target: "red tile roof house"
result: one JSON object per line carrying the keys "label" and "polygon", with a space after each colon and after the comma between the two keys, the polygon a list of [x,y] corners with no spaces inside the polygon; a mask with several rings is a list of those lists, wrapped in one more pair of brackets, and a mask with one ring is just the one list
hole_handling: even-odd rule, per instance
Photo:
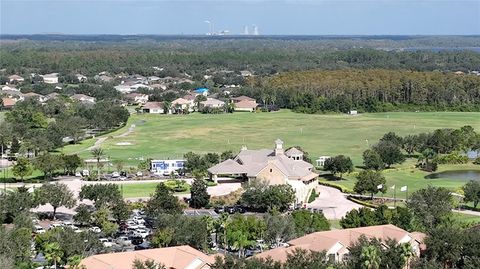
{"label": "red tile roof house", "polygon": [[[164,108],[164,104],[161,102],[147,102],[142,106],[141,110],[143,113],[158,114],[163,114],[165,113]],[[169,113],[170,115],[170,110]]]}
{"label": "red tile roof house", "polygon": [[143,261],[152,260],[158,264],[161,264],[170,269],[209,269],[211,265],[216,261],[214,256],[207,255],[189,246],[185,245],[176,247],[158,248],[138,251],[114,253],[94,255],[86,258],[81,261],[80,266],[84,266],[88,269],[131,269],[135,260],[137,259]]}
{"label": "red tile roof house", "polygon": [[393,239],[399,243],[410,243],[415,256],[420,257],[420,252],[424,247],[423,242],[424,234],[416,232],[410,233],[391,224],[386,225],[381,225],[348,229],[327,231],[312,233],[299,238],[294,239],[288,242],[289,246],[272,249],[256,255],[253,257],[260,258],[270,258],[276,261],[285,262],[287,258],[287,254],[291,253],[296,249],[301,249],[319,252],[326,252],[328,257],[338,262],[344,260],[348,255],[349,251],[349,247],[356,243],[361,236],[380,239],[383,243],[389,239]]}
{"label": "red tile roof house", "polygon": [[13,108],[13,107],[16,103],[17,101],[13,99],[5,97],[3,98],[2,99],[2,104],[4,105],[0,106],[1,109],[9,109]]}
{"label": "red tile roof house", "polygon": [[256,102],[256,100],[247,96],[239,96],[241,97],[237,97],[231,98],[231,99],[234,104],[235,108],[235,111],[245,111],[252,112],[256,109],[258,105]]}

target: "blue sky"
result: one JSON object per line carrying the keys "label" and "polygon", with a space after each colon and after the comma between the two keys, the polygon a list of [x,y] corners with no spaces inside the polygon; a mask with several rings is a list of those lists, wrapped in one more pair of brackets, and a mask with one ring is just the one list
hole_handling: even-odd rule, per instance
{"label": "blue sky", "polygon": [[480,34],[480,0],[360,0],[354,1],[336,0],[165,0],[0,0],[0,34],[27,34],[50,33],[79,34],[204,34],[209,31],[205,19],[215,23],[215,30],[228,30],[233,34],[242,34],[244,25],[258,25],[260,34],[275,35],[285,34],[308,35],[449,35]]}

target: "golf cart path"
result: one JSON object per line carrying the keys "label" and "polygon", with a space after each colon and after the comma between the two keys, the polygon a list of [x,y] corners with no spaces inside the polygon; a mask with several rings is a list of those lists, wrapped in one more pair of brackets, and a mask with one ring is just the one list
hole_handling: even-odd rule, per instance
{"label": "golf cart path", "polygon": [[[99,148],[108,138],[107,133],[106,135],[99,137],[97,137],[95,142],[94,145],[91,146],[85,149],[76,152],[73,154],[77,154],[86,151],[90,151],[96,148]],[[136,126],[135,124],[131,124],[127,131],[126,131],[121,134],[112,137],[114,138],[118,138],[125,137],[131,134],[134,130]]]}

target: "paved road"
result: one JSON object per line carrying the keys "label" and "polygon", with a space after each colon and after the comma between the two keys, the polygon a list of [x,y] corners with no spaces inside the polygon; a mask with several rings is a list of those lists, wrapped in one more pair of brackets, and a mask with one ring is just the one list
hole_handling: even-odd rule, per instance
{"label": "paved road", "polygon": [[[155,182],[159,183],[166,180],[148,180],[112,181],[83,181],[78,178],[72,177],[63,177],[55,182],[60,182],[67,185],[77,198],[81,189],[82,185],[105,184],[109,183],[118,184],[139,184],[146,183]],[[208,187],[207,192],[212,196],[221,196],[226,195],[241,188],[241,183],[223,183],[216,186]],[[38,188],[43,184],[33,184],[13,183],[11,184],[7,184],[7,188],[13,188],[17,187],[24,186],[28,188]],[[50,205],[45,205],[34,209],[34,211],[41,212],[48,212],[53,210]],[[61,207],[57,211],[60,213],[73,214],[75,210]],[[131,201],[146,200],[150,197],[139,197],[137,198],[128,198],[127,200]],[[175,195],[180,198],[187,197],[191,194],[182,194],[180,195]],[[89,204],[93,204],[92,201],[84,200],[80,203]],[[194,181],[191,179],[187,179],[186,182],[190,184]]]}
{"label": "paved road", "polygon": [[340,219],[345,216],[347,212],[351,211],[353,209],[357,209],[362,207],[362,206],[351,201],[347,200],[346,196],[341,192],[337,189],[325,186],[319,185],[318,189],[320,193],[316,200],[311,203],[307,204],[307,208],[318,209],[322,209],[324,214],[327,219],[331,220]]}

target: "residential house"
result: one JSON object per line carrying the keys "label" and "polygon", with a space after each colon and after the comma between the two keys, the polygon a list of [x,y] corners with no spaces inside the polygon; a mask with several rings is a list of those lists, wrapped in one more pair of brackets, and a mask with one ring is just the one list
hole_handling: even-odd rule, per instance
{"label": "residential house", "polygon": [[147,102],[142,106],[141,110],[143,113],[158,114],[164,114],[165,112],[165,108],[163,103],[161,102]]}
{"label": "residential house", "polygon": [[6,97],[3,97],[2,99],[2,103],[0,105],[0,109],[10,109],[14,107],[17,101],[14,99]]}
{"label": "residential house", "polygon": [[130,93],[136,91],[140,88],[144,88],[150,90],[154,89],[152,87],[142,83],[139,83],[135,81],[123,81],[121,84],[114,87],[116,90],[122,93]]}
{"label": "residential house", "polygon": [[55,99],[56,99],[60,97],[60,94],[55,92],[51,93],[47,95],[46,96],[48,100]]}
{"label": "residential house", "polygon": [[377,238],[387,247],[385,243],[387,240],[392,239],[399,243],[409,243],[412,247],[413,253],[415,257],[419,257],[422,249],[423,239],[421,233],[410,233],[400,228],[390,224],[385,225],[381,225],[357,228],[335,230],[312,233],[289,241],[287,247],[280,247],[263,252],[254,256],[256,258],[270,258],[275,261],[284,262],[287,260],[287,255],[293,253],[294,250],[300,249],[318,252],[325,252],[329,259],[336,262],[340,262],[347,258],[349,253],[349,248],[357,242],[362,235],[369,239]]}
{"label": "residential house", "polygon": [[[306,203],[312,190],[318,186],[317,177],[319,176],[313,170],[313,165],[307,162],[303,161],[303,153],[300,154],[296,151],[290,150],[286,153],[283,148],[283,141],[278,138],[275,142],[275,149],[271,149],[249,150],[244,146],[236,157],[222,162],[208,169],[213,180],[217,181],[218,175],[226,175],[236,177],[241,176],[249,180],[256,179],[264,181],[270,185],[288,184],[294,189],[296,196],[295,205]],[[291,152],[296,154],[289,155]]]}
{"label": "residential house", "polygon": [[172,102],[172,107],[177,113],[181,113],[186,110],[189,112],[193,112],[195,107],[195,103],[194,100],[189,100],[182,98],[178,98],[173,101]]}
{"label": "residential house", "polygon": [[42,103],[46,102],[49,99],[46,96],[32,92],[27,93],[23,94],[24,99],[35,99]]}
{"label": "residential house", "polygon": [[94,104],[95,102],[95,98],[84,94],[75,94],[70,97],[73,100],[86,104]]}
{"label": "residential house", "polygon": [[134,262],[136,260],[144,261],[151,260],[158,264],[162,264],[165,268],[174,269],[209,269],[215,262],[215,257],[207,255],[187,245],[173,247],[157,248],[137,251],[113,253],[93,255],[84,259],[80,262],[80,267],[83,266],[88,269],[104,269],[108,268],[115,269],[131,269]]}
{"label": "residential house", "polygon": [[225,104],[226,103],[222,101],[214,98],[207,98],[207,100],[205,101],[200,102],[200,104],[202,107],[215,108],[222,108]]}
{"label": "residential house", "polygon": [[79,82],[82,83],[86,82],[88,78],[85,76],[81,74],[76,74],[76,77]]}
{"label": "residential house", "polygon": [[4,91],[14,91],[19,92],[21,91],[17,88],[7,85],[3,86],[2,86],[1,90]]}
{"label": "residential house", "polygon": [[195,95],[199,95],[208,96],[209,90],[208,88],[200,87],[202,88],[197,88],[193,91]]}
{"label": "residential house", "polygon": [[110,76],[103,72],[99,73],[101,74],[95,76],[94,79],[102,82],[110,82],[114,80],[114,78]]}
{"label": "residential house", "polygon": [[51,73],[49,74],[41,75],[42,79],[43,77],[43,82],[49,84],[55,84],[59,83],[58,73]]}
{"label": "residential house", "polygon": [[245,111],[252,112],[256,109],[258,105],[255,99],[251,98],[247,96],[241,96],[237,97],[231,98],[232,102],[233,102],[235,107],[235,111]]}
{"label": "residential house", "polygon": [[25,98],[24,99],[24,94],[19,91],[18,89],[9,87],[8,86],[4,86],[0,91],[0,95],[4,97],[6,97],[12,99],[17,102],[19,101],[23,101]]}
{"label": "residential house", "polygon": [[127,99],[129,103],[134,104],[144,104],[148,102],[148,100],[149,96],[145,94],[137,93],[130,93],[126,95],[126,99]]}
{"label": "residential house", "polygon": [[147,79],[147,80],[149,83],[150,85],[150,82],[155,82],[160,80],[160,77],[156,76],[149,76]]}
{"label": "residential house", "polygon": [[162,175],[169,175],[172,173],[184,168],[184,165],[185,161],[183,160],[177,159],[179,160],[152,160],[151,163],[151,172],[155,174]]}
{"label": "residential house", "polygon": [[18,75],[14,74],[15,75],[12,75],[8,77],[9,83],[13,83],[24,82],[24,78]]}
{"label": "residential house", "polygon": [[165,90],[167,89],[167,84],[163,83],[157,83],[153,84],[150,84],[148,85],[154,89],[158,89]]}

